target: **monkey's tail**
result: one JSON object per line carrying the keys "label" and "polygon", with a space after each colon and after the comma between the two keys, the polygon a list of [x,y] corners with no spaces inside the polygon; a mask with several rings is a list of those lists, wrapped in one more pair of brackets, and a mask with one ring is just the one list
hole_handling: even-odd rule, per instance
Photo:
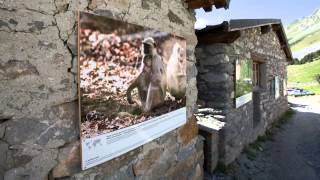
{"label": "monkey's tail", "polygon": [[132,99],[132,95],[131,94],[132,90],[136,87],[136,83],[132,83],[128,88],[126,93],[127,99],[127,100],[129,103],[130,104],[134,104],[134,101]]}

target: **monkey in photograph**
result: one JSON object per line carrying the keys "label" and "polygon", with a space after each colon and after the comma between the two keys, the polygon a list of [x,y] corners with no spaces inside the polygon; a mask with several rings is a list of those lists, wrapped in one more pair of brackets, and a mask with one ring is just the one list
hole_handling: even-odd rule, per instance
{"label": "monkey in photograph", "polygon": [[139,104],[144,112],[148,112],[159,105],[163,104],[165,98],[166,92],[166,69],[161,57],[156,50],[154,39],[149,37],[144,40],[142,48],[143,55],[142,62],[143,63],[141,67],[140,73],[138,76],[129,87],[127,91],[127,98],[129,103],[133,103],[131,95],[132,90],[137,87],[140,100],[141,101],[136,103]]}
{"label": "monkey in photograph", "polygon": [[167,85],[166,80],[167,82],[166,75],[166,68],[164,63],[160,55],[156,52],[156,48],[154,46],[150,46],[153,48],[152,51],[153,56],[152,60],[152,64],[151,79],[148,90],[147,98],[145,108],[144,106],[144,111],[147,112],[158,106],[162,105],[164,102],[166,94],[166,89]]}
{"label": "monkey in photograph", "polygon": [[183,47],[178,43],[175,43],[173,47],[172,55],[170,57],[167,66],[167,84],[168,90],[172,96],[173,96],[178,99],[182,99],[185,95],[186,89],[186,64]]}
{"label": "monkey in photograph", "polygon": [[[147,97],[148,89],[150,82],[151,75],[152,57],[151,55],[144,55],[142,61],[139,75],[134,79],[128,88],[126,93],[128,102],[131,104],[133,104],[135,103],[144,108]],[[134,101],[133,102],[131,93],[133,89],[137,88],[138,90],[138,94],[140,101]]]}

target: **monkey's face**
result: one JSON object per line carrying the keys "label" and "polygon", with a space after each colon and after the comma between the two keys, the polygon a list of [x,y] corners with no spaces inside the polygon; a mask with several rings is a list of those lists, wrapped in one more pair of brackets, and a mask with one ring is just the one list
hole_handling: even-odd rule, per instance
{"label": "monkey's face", "polygon": [[153,53],[154,47],[153,45],[147,44],[143,44],[143,52],[145,55],[149,55]]}

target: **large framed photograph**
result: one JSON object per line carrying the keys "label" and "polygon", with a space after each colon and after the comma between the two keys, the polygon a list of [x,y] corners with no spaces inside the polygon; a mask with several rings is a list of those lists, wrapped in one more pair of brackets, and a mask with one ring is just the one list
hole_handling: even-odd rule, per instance
{"label": "large framed photograph", "polygon": [[172,34],[137,25],[85,12],[79,12],[78,35],[79,57],[78,61],[79,67],[79,105],[81,116],[80,124],[82,157],[82,169],[86,169],[107,161],[136,148],[156,138],[185,124],[186,120],[185,94],[186,90],[186,41],[182,38]]}
{"label": "large framed photograph", "polygon": [[236,97],[235,104],[236,108],[238,108],[252,100],[253,82],[252,80],[253,74],[252,66],[253,68],[252,60],[248,59],[240,59],[240,58],[236,60],[235,67],[235,93]]}

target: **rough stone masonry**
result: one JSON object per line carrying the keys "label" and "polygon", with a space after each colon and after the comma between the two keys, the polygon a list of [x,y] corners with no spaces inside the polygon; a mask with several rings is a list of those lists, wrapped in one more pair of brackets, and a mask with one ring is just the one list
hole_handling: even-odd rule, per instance
{"label": "rough stone masonry", "polygon": [[[197,67],[199,71],[198,78],[199,100],[205,102],[206,106],[220,111],[224,118],[218,119],[226,123],[225,127],[219,132],[219,162],[227,165],[234,161],[240,154],[246,145],[256,140],[258,136],[263,135],[273,122],[279,118],[288,108],[288,103],[284,85],[287,79],[287,73],[286,69],[287,63],[287,57],[281,46],[276,32],[272,31],[263,34],[259,26],[254,28],[248,28],[240,31],[240,35],[233,43],[216,43],[208,45],[200,43],[196,50],[198,63]],[[235,95],[235,63],[236,59],[263,60],[261,67],[261,76],[265,76],[262,81],[258,90],[254,90],[254,95],[258,99],[258,103],[254,104],[255,99],[236,109],[234,101]],[[279,98],[275,98],[272,92],[273,88],[272,81],[276,75],[280,80],[280,94]],[[253,113],[259,112],[257,115]]]}
{"label": "rough stone masonry", "polygon": [[[195,13],[191,10],[187,10],[182,0],[54,0],[0,0],[0,7],[0,129],[0,180],[23,180],[65,179],[201,179],[203,158],[202,143],[197,136],[197,125],[192,115],[195,109],[197,95],[196,80],[197,71],[195,65],[194,49],[197,42],[194,32]],[[96,167],[84,171],[80,171],[80,159],[77,96],[77,13],[78,9],[83,10],[164,31],[171,32],[183,37],[187,40],[188,80],[187,95],[188,121],[186,125],[124,155]]]}

